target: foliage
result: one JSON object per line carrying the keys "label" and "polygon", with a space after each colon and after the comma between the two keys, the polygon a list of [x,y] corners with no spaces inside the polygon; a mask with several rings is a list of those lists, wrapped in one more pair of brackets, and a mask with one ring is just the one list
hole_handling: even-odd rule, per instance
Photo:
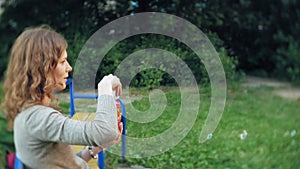
{"label": "foliage", "polygon": [[0,77],[2,77],[8,60],[9,51],[16,37],[27,27],[32,27],[44,24],[48,25],[65,36],[71,47],[75,47],[75,49],[69,48],[69,52],[72,53],[71,59],[73,64],[82,46],[82,42],[88,38],[94,31],[109,21],[126,14],[128,6],[128,3],[118,3],[116,6],[109,4],[105,1],[99,2],[91,0],[67,0],[54,2],[50,0],[41,1],[37,0],[6,0],[2,7],[5,9],[0,18],[0,45],[1,43],[0,54],[1,63],[0,66]]}
{"label": "foliage", "polygon": [[[197,81],[205,84],[209,83],[208,75],[202,62],[196,54],[184,44],[172,38],[161,35],[141,35],[137,36],[131,37],[119,43],[111,49],[99,67],[98,78],[99,79],[108,73],[115,71],[124,58],[128,57],[130,54],[148,49],[159,49],[170,52],[180,58],[190,69]],[[137,68],[133,66],[127,67],[125,72],[119,72],[121,77],[131,75],[134,71],[138,70],[138,72],[131,82],[132,87],[133,86],[145,87],[149,89],[162,85],[176,85],[176,81],[170,74],[180,75],[180,69],[177,67],[178,65],[174,59],[166,57],[162,60],[163,56],[160,56],[161,52],[156,54],[151,53],[151,56],[148,56],[149,60],[145,59],[141,60],[136,59],[135,62],[140,62],[140,64]],[[208,36],[216,46],[221,46],[217,50],[218,53],[228,79],[233,79],[237,76],[235,72],[237,63],[237,59],[233,57],[228,56],[227,51],[222,46],[222,42],[215,33],[209,33]],[[161,60],[155,68],[144,70],[143,69],[155,64],[149,62],[155,62],[152,60]],[[140,53],[145,55],[145,52]],[[134,65],[134,63],[128,65]],[[180,78],[184,80],[184,77]]]}
{"label": "foliage", "polygon": [[239,63],[238,67],[249,73],[259,72],[258,76],[265,75],[290,80],[295,82],[299,80],[300,75],[298,69],[299,65],[299,61],[293,62],[299,58],[295,53],[300,50],[299,40],[300,24],[300,14],[299,1],[291,0],[266,0],[262,1],[258,0],[230,0],[228,1],[209,1],[208,8],[217,8],[219,13],[221,13],[219,19],[223,21],[221,25],[214,24],[209,26],[209,29],[217,33],[223,41],[230,55],[237,56]]}
{"label": "foliage", "polygon": [[[5,157],[4,159],[5,151],[9,151],[10,152],[14,151],[13,136],[13,132],[9,131],[7,131],[7,124],[3,110],[3,107],[0,107],[0,143],[0,168],[4,168],[4,163]],[[3,83],[0,83],[0,104],[2,104],[3,100]]]}
{"label": "foliage", "polygon": [[298,42],[295,42],[293,37],[288,37],[288,46],[284,47],[284,46],[277,49],[277,53],[275,58],[277,61],[275,72],[278,76],[283,78],[284,79],[289,79],[293,81],[295,83],[300,83],[300,58],[299,60],[300,47]]}
{"label": "foliage", "polygon": [[[136,0],[137,5],[132,5],[133,1],[123,0],[118,1],[110,0],[97,1],[93,0],[74,0],[58,1],[54,3],[50,0],[41,1],[35,0],[6,0],[3,6],[4,10],[0,19],[0,42],[1,46],[0,53],[0,75],[2,78],[8,60],[9,50],[16,36],[26,27],[47,24],[63,34],[67,39],[69,43],[69,48],[70,58],[73,65],[84,42],[97,30],[107,23],[117,18],[130,14],[142,12],[163,12],[176,15],[189,21],[200,28],[210,39],[220,55],[226,56],[220,59],[226,63],[232,60],[228,67],[225,63],[224,67],[228,68],[233,67],[246,71],[247,73],[260,72],[260,75],[273,76],[290,80],[295,82],[299,81],[299,65],[297,55],[300,47],[299,42],[300,22],[299,1],[291,0],[229,0],[225,1],[213,0],[192,0],[188,2],[183,0],[170,0],[164,1],[156,0],[152,1],[148,0]],[[115,51],[122,51],[122,53],[115,53],[114,60],[110,59],[110,65],[104,69],[97,75],[97,79],[101,78],[101,72],[111,73],[116,62],[120,62],[124,55],[141,48],[137,37],[128,43],[124,43],[118,46],[122,48]],[[132,84],[139,86],[151,86],[151,83],[158,84],[164,84],[165,79],[171,79],[163,74],[163,80],[159,80],[162,72],[156,72],[153,69],[148,72],[156,77],[158,81],[152,82],[144,82],[147,84],[138,84],[142,81],[140,73]],[[204,76],[200,81],[208,82]],[[176,48],[171,48],[172,52],[176,51]],[[196,66],[204,68],[200,63]],[[145,78],[149,78],[149,76],[143,73]],[[154,39],[147,41],[153,43]],[[226,72],[230,79],[231,75]]]}
{"label": "foliage", "polygon": [[[42,24],[47,24],[63,34],[67,39],[69,43],[69,58],[72,65],[74,65],[81,48],[91,34],[106,23],[115,19],[133,12],[152,11],[175,13],[180,16],[185,10],[181,9],[180,5],[189,6],[178,1],[170,1],[171,6],[167,3],[144,1],[138,1],[138,6],[134,6],[130,5],[130,1],[106,1],[98,2],[90,0],[86,1],[80,0],[70,0],[53,3],[48,0],[44,1],[31,0],[21,1],[11,1],[7,0],[4,6],[4,11],[1,17],[0,31],[11,36],[1,36],[0,40],[3,45],[0,52],[1,60],[0,71],[3,75],[8,58],[8,51],[17,35],[26,27],[30,26],[34,26]],[[164,42],[172,42],[166,48],[177,55],[179,54],[189,59],[193,56],[192,52],[172,40],[160,39],[158,37],[149,39],[142,38],[134,38],[119,45],[122,49],[116,49],[121,53],[113,53],[114,50],[111,51],[111,58],[109,58],[104,67],[100,66],[99,74],[97,75],[97,79],[100,79],[104,73],[111,73],[116,65],[122,59],[133,51],[151,46],[151,42],[155,46],[165,45]],[[160,70],[149,69],[149,70],[140,72],[132,82],[132,85],[139,86],[146,86],[150,88],[163,84],[168,84],[169,81],[174,82],[166,73]],[[216,34],[210,33],[217,41],[221,41]],[[88,67],[90,65],[79,65],[80,69],[84,67]],[[198,60],[199,64],[192,67],[203,67]],[[229,57],[222,51],[223,57]],[[202,68],[202,76],[206,70]],[[51,3],[51,8],[46,6]],[[191,15],[181,15],[184,17]],[[192,71],[196,72],[199,68]],[[196,77],[198,81],[200,77]],[[217,45],[217,48],[222,47]],[[187,61],[192,63],[192,60]],[[141,67],[146,66],[141,64]],[[182,47],[179,49],[176,47]],[[198,22],[203,22],[199,20]],[[149,64],[145,62],[144,64]]]}

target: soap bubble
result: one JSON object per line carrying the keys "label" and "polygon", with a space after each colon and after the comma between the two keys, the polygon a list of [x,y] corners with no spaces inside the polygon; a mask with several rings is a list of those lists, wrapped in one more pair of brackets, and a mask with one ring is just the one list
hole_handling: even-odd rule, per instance
{"label": "soap bubble", "polygon": [[294,128],[290,133],[290,136],[293,137],[295,136],[297,132],[296,131]]}
{"label": "soap bubble", "polygon": [[241,140],[242,140],[246,139],[247,135],[247,131],[246,130],[242,130],[244,131],[239,135]]}
{"label": "soap bubble", "polygon": [[212,139],[213,135],[211,132],[209,135],[208,133],[207,140],[208,140]]}

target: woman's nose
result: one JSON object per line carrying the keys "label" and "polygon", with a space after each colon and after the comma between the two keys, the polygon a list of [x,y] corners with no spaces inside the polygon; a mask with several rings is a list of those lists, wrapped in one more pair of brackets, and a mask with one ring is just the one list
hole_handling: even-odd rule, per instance
{"label": "woman's nose", "polygon": [[72,67],[70,65],[68,61],[67,64],[67,72],[71,72],[72,71]]}

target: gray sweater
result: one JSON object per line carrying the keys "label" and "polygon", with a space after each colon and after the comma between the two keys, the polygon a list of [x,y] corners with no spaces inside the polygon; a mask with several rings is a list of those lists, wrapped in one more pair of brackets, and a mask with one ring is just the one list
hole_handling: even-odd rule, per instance
{"label": "gray sweater", "polygon": [[75,153],[70,145],[85,145],[96,146],[105,145],[114,140],[118,137],[117,115],[116,111],[115,101],[112,96],[104,95],[106,96],[100,96],[98,100],[97,110],[94,121],[91,122],[74,120],[70,119],[54,109],[46,106],[38,105],[29,108],[21,112],[16,118],[14,122],[14,139],[17,156],[28,168],[37,169],[87,169],[88,167],[85,161],[75,155]]}

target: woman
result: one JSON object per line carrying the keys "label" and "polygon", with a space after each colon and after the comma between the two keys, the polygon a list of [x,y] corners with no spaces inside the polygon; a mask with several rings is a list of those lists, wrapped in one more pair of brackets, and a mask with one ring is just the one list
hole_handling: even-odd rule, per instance
{"label": "woman", "polygon": [[[118,78],[112,75],[106,76],[98,83],[98,92],[99,96],[96,115],[94,121],[89,122],[73,120],[66,117],[57,110],[58,100],[53,96],[54,91],[65,89],[68,76],[72,69],[67,60],[67,42],[61,35],[48,28],[42,27],[26,29],[16,40],[12,48],[4,86],[5,90],[5,99],[4,104],[7,114],[8,126],[14,129],[14,139],[17,155],[27,168],[38,169],[44,168],[45,169],[67,168],[74,169],[88,169],[87,162],[101,150],[101,147],[105,147],[119,142],[121,134],[122,126],[117,127],[117,116],[114,97],[113,95],[120,96],[122,91],[122,87]],[[83,145],[96,146],[91,149],[87,149],[75,154],[70,145]]]}

